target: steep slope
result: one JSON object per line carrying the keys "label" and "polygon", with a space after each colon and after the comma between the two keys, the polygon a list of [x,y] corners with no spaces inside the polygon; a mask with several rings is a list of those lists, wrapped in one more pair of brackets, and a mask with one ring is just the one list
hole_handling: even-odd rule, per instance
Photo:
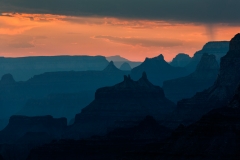
{"label": "steep slope", "polygon": [[201,59],[195,71],[189,75],[188,76],[166,81],[164,81],[163,86],[163,87],[166,97],[176,103],[177,102],[182,99],[186,98],[190,98],[196,94],[196,93],[208,88],[213,85],[217,77],[219,70],[219,66],[217,61],[216,60],[215,55],[209,55],[206,53],[204,54],[203,54]]}
{"label": "steep slope", "polygon": [[124,76],[124,81],[111,87],[106,87],[98,89],[95,94],[95,100],[83,109],[81,113],[76,115],[74,123],[67,135],[73,134],[74,138],[83,137],[94,135],[104,134],[109,130],[119,127],[124,127],[134,125],[138,121],[148,115],[151,115],[159,121],[164,119],[166,115],[170,114],[174,110],[175,106],[170,100],[166,99],[163,91],[161,88],[150,83],[147,78],[146,73],[143,73],[142,77],[138,81],[134,81],[128,76]]}
{"label": "steep slope", "polygon": [[202,54],[206,53],[215,55],[217,60],[219,64],[220,62],[221,57],[225,56],[229,49],[229,42],[227,41],[213,41],[205,44],[201,50],[196,52],[187,66],[185,66],[185,69],[190,73],[192,73],[196,68],[200,60],[201,60]]}
{"label": "steep slope", "polygon": [[240,34],[237,34],[230,42],[229,50],[227,54],[223,57],[221,59],[220,67],[220,71],[216,81],[215,81],[214,85],[202,92],[197,93],[196,95],[189,99],[186,99],[179,101],[174,115],[173,115],[175,126],[180,123],[189,124],[201,118],[201,116],[205,114],[209,111],[217,107],[225,106],[231,99],[237,86],[240,81]]}
{"label": "steep slope", "polygon": [[105,57],[101,56],[38,56],[34,57],[26,57],[10,58],[0,57],[0,76],[9,73],[13,75],[17,81],[25,81],[34,76],[34,75],[41,74],[45,72],[67,71],[72,71],[72,70],[76,71],[97,70],[101,70],[105,68],[107,66],[108,62]]}
{"label": "steep slope", "polygon": [[141,77],[142,72],[146,72],[148,75],[150,82],[151,82],[156,85],[162,86],[163,81],[167,80],[181,77],[186,75],[187,74],[183,68],[178,67],[174,67],[167,63],[164,59],[163,55],[162,54],[158,56],[153,58],[146,58],[144,62],[140,65],[139,66],[132,69],[131,72],[131,77],[135,80]]}
{"label": "steep slope", "polygon": [[172,66],[177,67],[185,67],[191,60],[191,58],[188,54],[180,53],[176,55],[170,63]]}

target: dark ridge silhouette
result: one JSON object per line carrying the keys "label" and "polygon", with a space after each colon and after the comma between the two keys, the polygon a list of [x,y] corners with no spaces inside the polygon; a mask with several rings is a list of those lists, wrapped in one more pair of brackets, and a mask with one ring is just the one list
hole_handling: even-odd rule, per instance
{"label": "dark ridge silhouette", "polygon": [[172,132],[171,136],[168,136],[170,130],[157,124],[157,122],[150,116],[148,116],[137,126],[129,128],[119,128],[114,130],[103,137],[95,136],[89,139],[75,141],[73,140],[62,140],[45,145],[31,150],[28,159],[46,159],[47,157],[51,159],[130,159],[165,159],[169,160],[182,159],[184,160],[189,159],[199,160],[212,159],[226,160],[228,159],[235,160],[239,159],[240,153],[240,131],[239,127],[240,119],[239,120],[240,112],[240,84],[231,101],[227,107],[215,109],[203,116],[200,120],[189,126],[180,125],[177,129]]}
{"label": "dark ridge silhouette", "polygon": [[56,119],[51,116],[33,117],[21,116],[13,115],[15,116],[11,116],[9,120],[9,124],[1,131],[0,132],[0,143],[11,143],[17,140],[28,132],[45,132],[51,135],[53,135],[57,138],[60,138],[63,131],[66,129],[67,125],[67,119],[65,118],[60,118]]}
{"label": "dark ridge silhouette", "polygon": [[238,84],[240,81],[240,43],[240,34],[237,34],[230,42],[229,50],[227,54],[223,57],[221,59],[220,67],[220,71],[216,81],[215,81],[214,85],[207,89],[202,92],[197,93],[196,95],[189,99],[184,99],[178,102],[178,104],[171,121],[174,121],[173,124],[177,125],[180,123],[186,124],[190,124],[201,118],[201,116],[205,114],[211,110],[215,108],[220,108],[218,107],[226,106],[233,96]]}
{"label": "dark ridge silhouette", "polygon": [[225,160],[238,160],[240,155],[240,131],[239,127],[240,119],[239,120],[240,114],[240,84],[231,102],[227,106],[220,108],[215,109],[211,111],[205,115],[198,121],[188,126],[181,125],[172,133],[170,137],[165,140],[160,142],[156,142],[145,146],[139,149],[129,151],[122,155],[118,154],[120,158],[129,159],[163,159],[172,160],[179,159],[186,160],[190,159],[197,160],[208,160],[212,159]]}
{"label": "dark ridge silhouette", "polygon": [[111,61],[113,61],[117,68],[120,68],[125,62],[129,64],[131,68],[133,68],[139,66],[142,62],[131,61],[118,55],[114,56],[110,56],[105,58],[110,62]]}
{"label": "dark ridge silhouette", "polygon": [[176,103],[180,100],[186,98],[190,98],[196,94],[196,93],[208,88],[213,85],[216,79],[219,72],[219,66],[217,61],[216,60],[215,55],[210,55],[206,53],[204,54],[203,54],[201,59],[195,71],[189,75],[188,76],[175,79],[166,81],[163,83],[163,87],[166,97]]}
{"label": "dark ridge silhouette", "polygon": [[33,149],[28,156],[28,160],[35,159],[46,159],[47,157],[50,159],[116,159],[122,156],[126,152],[133,151],[139,149],[143,146],[154,142],[158,142],[163,139],[169,136],[171,132],[171,130],[158,124],[156,120],[152,116],[148,116],[140,121],[136,126],[128,128],[119,128],[114,130],[106,135],[101,137],[99,136],[94,136],[88,139],[82,140],[61,140]]}
{"label": "dark ridge silhouette", "polygon": [[215,55],[217,60],[219,64],[220,63],[221,57],[225,56],[229,49],[229,41],[213,41],[205,44],[201,50],[196,52],[187,66],[185,66],[186,70],[188,70],[189,73],[192,73],[196,68],[200,60],[201,60],[202,54],[206,53]]}
{"label": "dark ridge silhouette", "polygon": [[105,57],[101,56],[37,56],[35,57],[28,57],[10,58],[0,57],[0,76],[1,76],[7,73],[11,73],[16,80],[19,81],[25,81],[32,77],[32,76],[46,72],[67,71],[72,71],[72,70],[76,71],[97,70],[101,70],[105,68],[107,66],[108,62]]}
{"label": "dark ridge silhouette", "polygon": [[191,59],[191,58],[188,54],[182,53],[180,53],[176,55],[170,63],[172,66],[177,67],[184,67],[190,63]]}
{"label": "dark ridge silhouette", "polygon": [[67,125],[67,120],[68,119],[64,118],[55,119],[51,116],[35,117],[17,116],[12,116],[9,121],[8,125],[4,130],[0,131],[0,148],[1,148],[0,152],[2,155],[4,159],[26,159],[31,149],[41,145],[49,143],[54,140],[60,139],[63,132],[66,129]]}
{"label": "dark ridge silhouette", "polygon": [[[171,137],[166,141],[164,146],[161,146],[161,153],[158,154],[163,156],[157,158],[160,159],[164,157],[168,157],[182,159],[187,159],[189,156],[192,159],[216,159],[223,160],[228,159],[235,160],[239,159],[240,153],[240,131],[239,127],[240,119],[239,120],[240,114],[240,84],[233,98],[227,107],[215,109],[203,116],[200,120],[193,124],[187,127],[183,126],[174,131]],[[155,147],[155,151],[158,150],[159,147]],[[154,152],[153,150],[149,151],[150,152]]]}
{"label": "dark ridge silhouette", "polygon": [[120,66],[120,70],[126,71],[130,71],[132,69],[130,65],[128,64],[130,63],[125,62]]}
{"label": "dark ridge silhouette", "polygon": [[[4,76],[4,84],[7,80],[8,85],[0,85],[0,104],[1,102],[0,115],[1,119],[8,119],[12,115],[18,113],[25,114],[31,116],[38,116],[40,112],[48,115],[53,113],[56,109],[57,105],[61,100],[62,104],[59,106],[59,110],[53,115],[60,115],[71,119],[74,117],[69,117],[70,115],[74,115],[93,100],[96,89],[106,86],[113,85],[120,81],[124,75],[128,74],[128,71],[122,71],[117,69],[111,62],[104,71],[82,71],[49,72],[39,75],[37,75],[27,81],[22,82],[18,82],[12,83],[11,76]],[[60,108],[67,109],[67,103],[69,103],[71,108],[75,111],[78,110],[77,112],[73,113],[66,112],[60,111]],[[51,108],[46,109],[51,103],[55,105],[50,107]],[[81,99],[86,98],[82,101],[77,100],[78,96],[80,100]],[[30,99],[31,103],[25,104]],[[62,98],[65,94],[66,98]],[[48,103],[49,105],[43,106]],[[35,105],[35,102],[39,104]],[[1,128],[4,126],[0,126]],[[52,108],[53,110],[49,109]]]}
{"label": "dark ridge silhouette", "polygon": [[165,61],[163,56],[162,54],[158,56],[153,58],[146,58],[144,62],[140,65],[139,66],[132,69],[131,72],[131,77],[135,80],[141,77],[142,72],[146,72],[150,81],[151,82],[156,85],[162,86],[163,81],[180,77],[187,75],[187,72],[185,72],[184,68],[178,67],[174,67]]}
{"label": "dark ridge silhouette", "polygon": [[173,111],[175,107],[174,103],[167,99],[165,97],[163,90],[159,87],[154,85],[148,81],[146,73],[144,72],[141,78],[137,81],[132,80],[130,76],[124,76],[124,81],[120,83],[110,87],[106,87],[98,89],[95,94],[95,100],[82,110],[82,112],[76,115],[74,124],[72,126],[66,134],[68,136],[75,138],[84,137],[88,137],[92,135],[100,135],[104,134],[108,131],[118,127],[124,127],[133,125],[147,115],[151,115],[159,121],[162,120],[169,114]]}

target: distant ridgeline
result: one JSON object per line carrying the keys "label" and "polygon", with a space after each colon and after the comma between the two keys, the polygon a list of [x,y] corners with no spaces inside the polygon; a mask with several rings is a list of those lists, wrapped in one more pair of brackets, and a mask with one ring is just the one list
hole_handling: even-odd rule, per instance
{"label": "distant ridgeline", "polygon": [[131,68],[133,68],[138,66],[143,62],[131,61],[118,55],[115,56],[110,56],[105,58],[110,62],[111,61],[115,62],[114,63],[114,64],[116,67],[121,69],[121,70],[132,70],[130,69],[129,69],[128,65],[127,68],[127,69],[126,68],[122,68],[124,64],[128,64],[130,67]]}
{"label": "distant ridgeline", "polygon": [[8,58],[0,57],[0,76],[1,76],[8,73],[12,74],[16,81],[23,81],[27,80],[35,75],[44,73],[45,72],[67,71],[76,71],[97,70],[102,70],[107,66],[109,62],[107,61],[105,57],[101,56],[38,56],[34,57],[26,57],[12,58]]}
{"label": "distant ridgeline", "polygon": [[94,93],[98,88],[116,84],[123,79],[122,76],[129,74],[129,72],[120,70],[114,66],[113,62],[110,62],[104,70],[100,71],[76,71],[54,72],[50,72],[38,75],[35,76],[27,81],[21,82],[15,82],[11,74],[4,75],[0,82],[0,101],[1,105],[0,112],[0,117],[3,119],[8,119],[11,115],[16,114],[26,115],[31,116],[53,115],[55,117],[67,117],[69,121],[74,117],[76,113],[79,113],[81,109],[90,103],[94,98]]}
{"label": "distant ridgeline", "polygon": [[190,73],[192,73],[196,68],[201,59],[202,55],[205,53],[211,54],[215,55],[217,62],[220,64],[221,57],[225,56],[229,49],[229,41],[212,41],[214,42],[209,42],[204,45],[202,49],[202,50],[196,52],[192,58],[191,59],[188,65],[185,66],[186,70]]}
{"label": "distant ridgeline", "polygon": [[163,56],[162,54],[158,56],[153,58],[146,58],[144,62],[131,70],[131,77],[135,80],[140,78],[142,73],[142,72],[146,72],[148,76],[149,81],[153,83],[155,85],[162,86],[163,81],[171,79],[178,78],[184,76],[188,74],[184,68],[180,67],[174,67],[165,61]]}

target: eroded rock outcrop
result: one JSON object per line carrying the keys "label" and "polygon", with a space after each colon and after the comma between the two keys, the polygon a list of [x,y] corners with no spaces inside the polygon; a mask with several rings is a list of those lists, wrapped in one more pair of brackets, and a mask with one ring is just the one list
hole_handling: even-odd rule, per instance
{"label": "eroded rock outcrop", "polygon": [[162,86],[163,81],[167,80],[181,77],[187,75],[187,72],[185,72],[184,68],[178,67],[174,67],[172,66],[164,60],[164,56],[162,54],[158,56],[153,58],[146,58],[144,62],[140,65],[139,66],[132,69],[131,72],[131,77],[135,80],[139,79],[141,76],[142,72],[146,72],[148,75],[148,77],[149,81],[156,85]]}
{"label": "eroded rock outcrop", "polygon": [[219,66],[217,61],[216,60],[215,55],[210,55],[206,53],[204,54],[203,54],[201,59],[195,71],[189,75],[188,76],[166,81],[163,83],[163,87],[166,97],[176,103],[180,100],[184,98],[190,98],[196,94],[196,93],[208,88],[213,85],[217,77],[219,70]]}
{"label": "eroded rock outcrop", "polygon": [[185,67],[188,72],[191,73],[195,70],[197,66],[201,59],[202,55],[202,54],[206,53],[215,55],[217,60],[219,64],[220,62],[221,57],[225,56],[229,49],[229,42],[227,41],[213,41],[205,44],[201,50],[196,52],[187,66]]}
{"label": "eroded rock outcrop", "polygon": [[137,81],[132,80],[130,76],[124,76],[124,81],[111,87],[106,87],[98,89],[95,94],[95,99],[93,102],[83,109],[81,113],[76,115],[74,125],[70,128],[70,132],[66,133],[69,135],[74,134],[80,137],[84,137],[94,135],[103,134],[110,130],[114,128],[130,126],[134,124],[148,115],[151,115],[159,121],[165,118],[165,116],[171,113],[175,107],[174,103],[167,99],[164,94],[163,90],[159,87],[152,84],[148,81],[146,73],[144,72],[141,78]]}
{"label": "eroded rock outcrop", "polygon": [[180,53],[176,55],[173,59],[170,64],[175,67],[185,67],[191,60],[191,58],[188,54]]}
{"label": "eroded rock outcrop", "polygon": [[177,124],[181,123],[188,124],[192,123],[197,120],[201,118],[201,116],[205,114],[212,109],[224,106],[231,100],[240,81],[240,43],[240,34],[238,34],[230,41],[230,45],[228,53],[223,57],[221,59],[220,67],[220,71],[216,81],[215,81],[214,85],[207,89],[202,92],[197,93],[196,95],[189,99],[186,99],[179,101],[176,109],[174,113],[176,113],[171,117],[175,117],[173,121],[176,121],[173,123]]}

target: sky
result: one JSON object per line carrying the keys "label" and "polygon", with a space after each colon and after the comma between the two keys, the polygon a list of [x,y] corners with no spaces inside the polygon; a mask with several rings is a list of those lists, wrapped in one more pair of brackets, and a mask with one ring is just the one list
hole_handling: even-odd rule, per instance
{"label": "sky", "polygon": [[177,53],[186,53],[192,56],[196,51],[201,49],[206,42],[211,41],[221,41],[230,40],[236,33],[240,32],[240,17],[238,13],[240,6],[240,0],[145,0],[0,0],[0,56],[8,57],[65,55],[100,55],[107,56],[120,55],[133,61],[142,61],[147,57],[153,57],[163,53],[165,60],[170,61]]}

